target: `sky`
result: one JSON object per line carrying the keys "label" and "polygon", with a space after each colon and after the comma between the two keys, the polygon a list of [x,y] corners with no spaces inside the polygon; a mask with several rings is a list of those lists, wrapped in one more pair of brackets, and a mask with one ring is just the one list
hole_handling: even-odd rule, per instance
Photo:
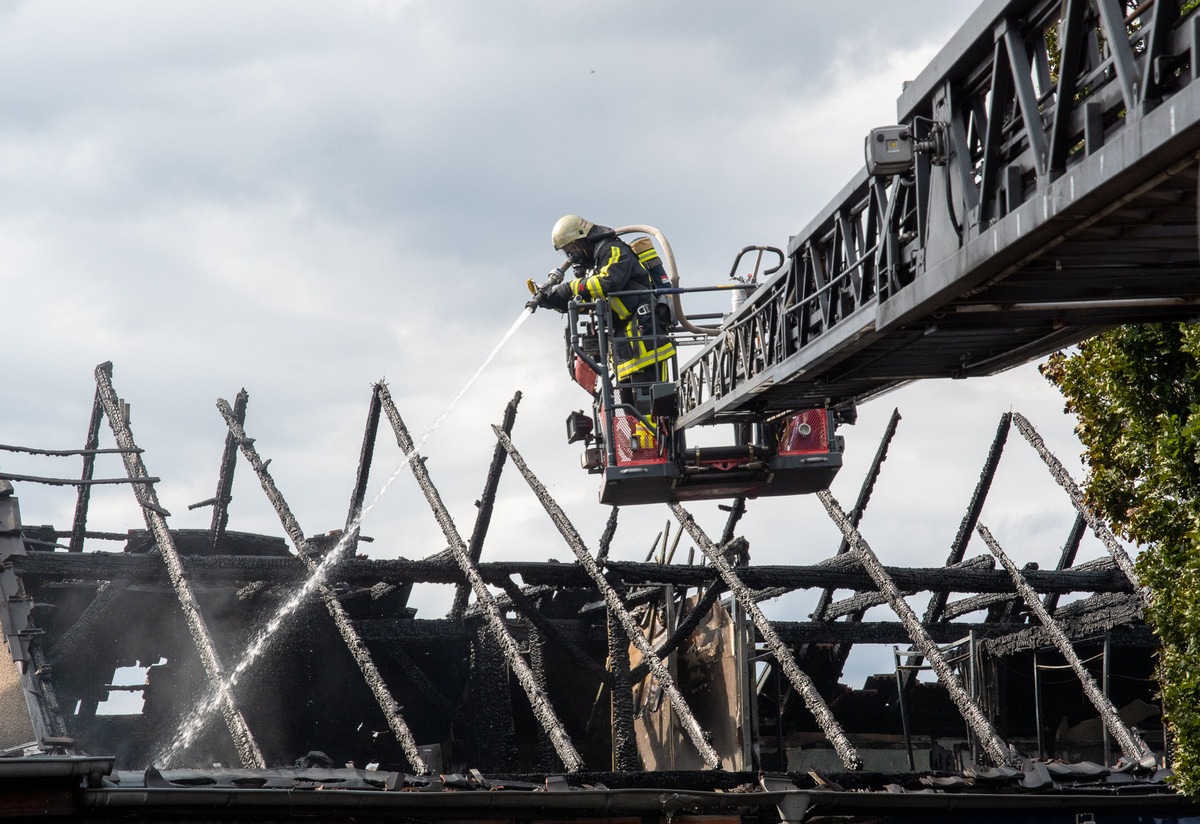
{"label": "sky", "polygon": [[[579,446],[565,444],[563,419],[590,400],[565,374],[560,316],[544,310],[527,319],[453,408],[446,408],[522,313],[526,278],[541,279],[559,260],[548,239],[557,217],[574,212],[606,225],[651,224],[670,238],[685,286],[723,283],[737,250],[751,244],[785,246],[862,166],[862,139],[870,128],[894,122],[896,98],[975,8],[975,2],[657,2],[346,0],[342,2],[9,2],[0,4],[0,248],[6,352],[0,443],[56,450],[83,446],[99,362],[112,361],[116,391],[131,405],[133,432],[173,528],[207,528],[212,510],[187,508],[213,496],[225,431],[215,400],[250,392],[246,428],[307,535],[339,529],[345,522],[372,384],[385,378],[412,433],[429,435],[422,453],[461,534],[469,536],[502,411],[517,390],[523,394],[513,440],[594,550],[608,511],[596,503],[597,480],[579,470]],[[1003,411],[1023,411],[1078,479],[1080,449],[1061,399],[1030,364],[995,377],[911,385],[862,406],[833,493],[849,507],[894,406],[904,416],[861,531],[886,564],[942,565]],[[1017,561],[1054,565],[1074,515],[1068,501],[1015,430],[983,519]],[[756,563],[813,563],[833,553],[840,537],[814,498],[751,501],[741,527]],[[369,557],[425,557],[446,543],[410,475],[403,470],[364,521]],[[505,474],[484,559],[568,559],[572,556],[518,474]],[[244,463],[235,482],[230,529],[282,534],[277,517]],[[663,507],[626,507],[612,555],[641,561],[670,518]],[[98,488],[92,497],[91,529],[123,532],[145,526],[128,488]],[[74,490],[18,485],[25,523],[70,526]],[[0,453],[0,470],[40,476],[77,477],[80,460]],[[402,458],[386,430],[381,433],[371,483],[376,492]],[[421,617],[442,617],[451,601],[449,588],[428,586],[413,595]],[[797,593],[767,605],[772,618],[803,621],[814,594]],[[715,537],[725,521],[716,504],[697,504],[696,519]],[[850,682],[883,666],[878,654],[851,661]],[[100,460],[97,477],[123,477],[119,459]]]}

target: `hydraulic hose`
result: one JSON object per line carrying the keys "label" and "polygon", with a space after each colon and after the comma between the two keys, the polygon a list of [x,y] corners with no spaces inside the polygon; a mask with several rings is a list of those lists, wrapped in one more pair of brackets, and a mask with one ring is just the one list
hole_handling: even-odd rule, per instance
{"label": "hydraulic hose", "polygon": [[[619,236],[625,234],[636,232],[653,236],[658,242],[662,250],[662,257],[670,280],[673,287],[679,287],[679,276],[671,246],[661,231],[656,228],[646,225],[632,225],[614,229],[615,234]],[[713,336],[720,334],[721,326],[700,326],[690,322],[683,310],[679,293],[674,293],[672,299],[676,317],[682,327],[691,333]]]}

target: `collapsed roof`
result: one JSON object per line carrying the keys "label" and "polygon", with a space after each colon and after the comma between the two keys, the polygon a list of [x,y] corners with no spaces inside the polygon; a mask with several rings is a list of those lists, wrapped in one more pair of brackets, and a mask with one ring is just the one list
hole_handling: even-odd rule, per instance
{"label": "collapsed roof", "polygon": [[[1125,550],[1085,506],[1072,480],[1023,416],[1003,415],[973,496],[942,567],[886,567],[857,529],[900,418],[895,413],[853,507],[846,512],[827,491],[818,495],[844,540],[828,559],[811,565],[755,566],[738,530],[745,502],[734,501],[721,536],[709,537],[682,506],[671,506],[678,528],[699,550],[700,562],[675,563],[664,534],[657,559],[637,564],[608,558],[617,509],[593,554],[510,440],[520,394],[506,408],[473,530],[465,539],[450,518],[384,383],[373,389],[357,479],[344,532],[306,536],[244,430],[247,395],[221,407],[229,428],[208,530],[172,530],[105,364],[97,369],[97,392],[80,479],[0,475],[0,587],[6,597],[0,616],[14,665],[0,674],[0,779],[43,772],[72,784],[70,809],[132,802],[129,789],[240,791],[337,786],[342,792],[565,789],[574,800],[515,800],[500,817],[589,808],[577,793],[610,793],[603,809],[635,809],[643,789],[692,792],[697,811],[778,818],[865,804],[846,793],[870,790],[889,796],[874,809],[909,809],[896,798],[928,791],[984,794],[1049,790],[1120,799],[1134,788],[1176,805],[1161,772],[1167,751],[1153,677],[1156,639],[1142,621],[1143,592]],[[1079,513],[1054,569],[1018,568],[979,518],[1013,424],[1042,458]],[[373,560],[357,555],[358,526],[379,424],[386,416],[449,546],[424,560]],[[576,556],[574,564],[481,560],[500,473],[511,461]],[[230,531],[227,513],[239,452],[278,514],[286,538]],[[105,481],[131,486],[147,528],[114,535],[87,529],[89,489]],[[14,483],[74,485],[79,500],[71,528],[23,525]],[[895,670],[854,689],[840,682],[854,644],[895,644]],[[810,621],[770,621],[758,605],[799,588],[820,593]],[[419,617],[408,601],[417,585],[453,586],[457,595],[447,617]],[[119,453],[127,478],[94,479],[94,458]],[[1089,529],[1101,539],[1108,556],[1077,565],[1080,542]],[[100,706],[120,691],[141,696],[141,711],[104,712]],[[144,684],[113,684],[116,670],[135,666],[145,673]],[[864,621],[868,609],[886,604],[895,620]],[[989,554],[966,557],[972,534],[981,537]],[[782,812],[793,793],[805,793],[804,809]],[[930,593],[922,616],[906,598]],[[107,419],[116,447],[98,446]],[[121,551],[84,551],[118,539]],[[712,800],[735,790],[754,799]]]}

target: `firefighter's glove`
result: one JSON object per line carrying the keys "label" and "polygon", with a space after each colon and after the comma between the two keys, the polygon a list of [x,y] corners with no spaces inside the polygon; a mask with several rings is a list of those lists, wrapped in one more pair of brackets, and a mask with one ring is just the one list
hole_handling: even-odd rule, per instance
{"label": "firefighter's glove", "polygon": [[569,284],[561,283],[552,288],[540,292],[540,305],[554,310],[564,314],[567,311],[568,305],[574,296],[574,292]]}

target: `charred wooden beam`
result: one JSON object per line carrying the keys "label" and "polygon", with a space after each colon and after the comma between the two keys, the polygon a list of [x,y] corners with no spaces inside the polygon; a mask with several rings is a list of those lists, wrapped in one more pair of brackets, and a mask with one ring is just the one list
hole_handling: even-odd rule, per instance
{"label": "charred wooden beam", "polygon": [[[773,627],[780,638],[788,644],[827,643],[907,645],[912,641],[905,625],[897,621],[829,622],[803,622],[773,621]],[[1011,625],[988,622],[940,622],[921,625],[927,635],[938,644],[947,644],[961,639],[974,631],[979,638],[1000,638],[1027,629],[1027,625]]]}
{"label": "charred wooden beam", "polygon": [[[872,462],[863,480],[854,506],[849,515],[853,526],[858,526],[868,504],[878,477],[901,418],[898,408],[894,408],[888,424],[878,446]],[[837,616],[827,614],[831,604],[835,588],[826,587],[822,590],[812,614],[813,620],[831,620]],[[849,544],[843,535],[836,553],[837,557],[849,551]]]}
{"label": "charred wooden beam", "polygon": [[[507,454],[498,443],[495,447],[480,499],[476,502],[477,514],[472,533],[467,543],[468,555],[473,564],[478,565],[494,508],[495,499],[501,474],[507,458]],[[470,589],[469,585],[465,582],[457,586],[450,614],[453,619],[461,620],[465,610]],[[511,433],[522,394],[518,390],[506,407],[501,426],[506,433]]]}
{"label": "charred wooden beam", "polygon": [[[1128,595],[1104,595],[1074,603],[1059,610],[1055,618],[1073,641],[1095,636],[1111,629],[1117,646],[1152,647],[1158,645],[1153,632],[1141,622],[1136,603]],[[859,623],[773,621],[772,626],[786,644],[832,643],[906,644],[911,640],[903,624],[896,621],[863,622]],[[354,623],[362,640],[370,644],[439,645],[468,643],[473,636],[470,630],[449,619],[358,619]],[[962,621],[923,625],[926,632],[936,643],[943,644],[961,639],[973,631],[978,638],[987,640],[993,653],[1001,656],[1050,645],[1034,625]],[[558,633],[576,645],[605,643],[604,624],[567,619],[548,619]],[[510,632],[519,643],[527,641],[527,629],[517,622],[509,622]]]}
{"label": "charred wooden beam", "polygon": [[59,457],[82,456],[86,457],[107,454],[122,454],[129,452],[144,453],[140,448],[131,449],[119,448],[96,448],[92,447],[80,449],[57,450],[14,445],[0,444],[0,451],[6,451],[33,455]]}
{"label": "charred wooden beam", "polygon": [[572,661],[604,683],[611,683],[611,674],[575,644],[558,631],[557,627],[548,619],[511,579],[506,579],[500,584],[516,609],[535,626],[542,636],[563,651]]}
{"label": "charred wooden beam", "polygon": [[[404,676],[431,705],[449,721],[454,722],[460,715],[458,708],[451,700],[445,697],[399,641],[389,639],[380,643],[385,654],[398,664]],[[372,640],[362,636],[364,640]],[[360,623],[356,622],[356,628]]]}
{"label": "charred wooden beam", "polygon": [[[1155,647],[1158,642],[1151,629],[1141,623],[1138,605],[1126,595],[1104,595],[1071,604],[1059,610],[1054,617],[1074,641],[1092,637],[1111,629],[1117,646]],[[390,653],[389,642],[410,646],[444,647],[448,644],[468,644],[473,635],[469,630],[449,619],[412,619],[373,618],[353,620],[359,636],[367,644],[380,645]],[[910,639],[903,625],[895,621],[863,622],[859,623],[771,621],[777,633],[786,644],[820,643],[907,644]],[[1002,656],[1050,645],[1038,627],[1029,625],[958,621],[923,625],[931,638],[941,645],[960,639],[973,631],[979,639],[987,639],[994,654]],[[574,619],[546,619],[561,636],[576,646],[602,644],[606,638],[603,622],[586,622]],[[519,622],[508,621],[509,631],[519,644],[527,642],[527,629]],[[132,595],[148,591],[144,586],[130,585],[127,590]],[[648,668],[633,669],[633,676],[644,676]],[[153,592],[170,592],[169,587],[156,587]],[[665,657],[664,643],[655,652]],[[75,583],[66,586],[81,588],[88,585]],[[55,655],[56,646],[48,652]]]}
{"label": "charred wooden beam", "polygon": [[599,546],[597,556],[598,562],[605,563],[607,559],[612,539],[615,535],[618,521],[619,507],[613,506],[599,541]]}
{"label": "charred wooden beam", "polygon": [[346,556],[354,556],[360,537],[360,523],[374,454],[381,409],[377,386],[372,390],[355,479],[347,514],[345,530],[347,545],[345,550]]}
{"label": "charred wooden beam", "polygon": [[[401,708],[392,695],[365,645],[359,637],[356,628],[332,589],[322,582],[321,571],[307,539],[267,469],[227,401],[220,399],[217,404],[229,430],[238,443],[241,452],[256,474],[268,499],[277,513],[283,527],[308,571],[346,647],[358,666],[365,682],[375,698],[392,732],[396,737],[410,764],[417,773],[424,774],[430,770],[421,756],[411,731],[400,712]],[[329,553],[336,556],[339,547],[334,547]]]}
{"label": "charred wooden beam", "polygon": [[[1152,629],[1142,622],[1142,604],[1135,595],[1101,594],[1059,608],[1054,614],[1054,620],[1074,643],[1109,632],[1115,645],[1154,648],[1160,644]],[[1043,626],[1027,626],[1019,632],[987,641],[989,654],[1002,657],[1050,646],[1052,641]]]}
{"label": "charred wooden beam", "polygon": [[[505,625],[491,594],[470,557],[469,552],[431,480],[421,457],[415,453],[416,447],[385,385],[379,384],[379,396],[400,447],[448,543],[455,560],[470,583],[476,598],[484,607],[487,625],[526,694],[534,715],[553,743],[568,772],[579,772],[585,764],[575,748],[544,690],[539,687],[535,677]],[[498,426],[492,429],[503,432]]]}
{"label": "charred wooden beam", "polygon": [[1018,413],[1014,413],[1014,419],[1019,430],[1045,463],[1055,481],[1066,491],[1077,512],[1085,518],[1093,532],[1101,541],[1121,571],[1133,585],[1144,603],[1149,603],[1150,594],[1148,588],[1141,586],[1131,559],[1110,530],[1087,505],[1082,492],[1061,463],[1046,446],[1044,441],[1025,417]]}
{"label": "charred wooden beam", "polygon": [[606,626],[609,648],[609,661],[612,677],[612,741],[614,769],[624,772],[640,771],[642,767],[637,745],[634,720],[636,709],[632,693],[632,686],[644,677],[635,675],[630,669],[629,642],[624,633],[618,616],[610,612],[607,616]]}
{"label": "charred wooden beam", "polygon": [[[946,566],[951,566],[962,560],[989,492],[1010,431],[1012,415],[1007,412],[1002,414],[978,480],[967,509],[960,523],[946,562]],[[924,618],[925,623],[932,623],[941,619],[941,613],[947,602],[947,593],[933,593],[927,606]],[[910,665],[918,665],[920,660],[910,661]]]}
{"label": "charred wooden beam", "polygon": [[[85,444],[81,480],[90,481],[94,475],[95,454],[99,444],[99,432],[102,421],[103,407],[98,390],[93,403]],[[82,552],[86,535],[86,526],[90,497],[90,484],[84,483],[78,487],[76,506],[74,511],[69,550],[73,552]]]}
{"label": "charred wooden beam", "polygon": [[[738,523],[745,513],[746,509],[746,498],[737,496],[727,508],[728,514],[725,525],[723,529],[719,544],[724,545],[733,539],[735,530]],[[726,509],[723,505],[721,508]]]}
{"label": "charred wooden beam", "polygon": [[998,765],[1010,765],[1016,763],[1018,757],[1016,751],[1002,741],[989,720],[975,701],[963,687],[961,681],[917,618],[916,614],[903,598],[899,589],[868,544],[854,527],[828,490],[823,490],[816,493],[831,518],[855,549],[854,555],[875,582],[880,590],[889,596],[889,604],[909,632],[913,645],[929,662],[954,703],[968,724],[979,738],[989,757]]}
{"label": "charred wooden beam", "polygon": [[[371,618],[355,620],[354,624],[363,640],[371,644],[393,641],[412,646],[427,645],[468,644],[475,635],[470,623],[456,622],[451,619],[411,619]],[[606,642],[606,632],[602,620],[597,622],[585,622],[573,619],[553,619],[546,619],[548,625],[553,626],[558,634],[576,645],[600,645]],[[528,621],[506,621],[509,632],[517,643],[522,645],[528,641]]]}
{"label": "charred wooden beam", "polygon": [[[878,589],[875,583],[863,569],[839,564],[821,564],[812,566],[755,566],[739,571],[740,578],[753,590],[785,586],[788,590],[821,587],[867,591]],[[882,566],[899,589],[917,592],[1012,592],[1012,582],[1002,570],[966,568]],[[1040,570],[1029,573],[1029,582],[1038,592],[1133,592],[1133,587],[1120,573],[1103,571]],[[646,564],[608,561],[605,568],[631,583],[689,585],[705,585],[711,577],[711,571],[699,566]],[[537,575],[539,570],[529,569],[531,575]],[[527,583],[532,581],[522,573]]]}
{"label": "charred wooden beam", "polygon": [[860,757],[809,676],[798,665],[790,649],[784,644],[754,600],[751,592],[739,578],[725,557],[728,545],[718,548],[699,527],[690,513],[677,503],[671,503],[670,508],[683,527],[697,544],[739,604],[745,610],[793,688],[799,693],[846,768],[854,771],[863,767]]}
{"label": "charred wooden beam", "polygon": [[[849,619],[844,623],[855,623],[860,621],[867,610],[875,606],[886,605],[888,601],[886,596],[879,592],[861,592],[855,595],[830,604],[824,612],[825,620],[834,621],[843,617]],[[903,593],[906,597],[916,593],[909,591]]]}
{"label": "charred wooden beam", "polygon": [[1117,742],[1125,756],[1136,761],[1149,757],[1153,760],[1152,754],[1145,742],[1122,721],[1115,706],[1101,690],[1074,650],[1069,639],[1046,610],[1035,592],[1025,584],[1021,572],[1003,550],[985,525],[981,523],[975,527],[989,549],[999,560],[1009,574],[1030,612],[1036,616],[1052,640],[1055,647],[1068,663],[1080,682],[1085,694],[1097,710],[1105,727]]}
{"label": "charred wooden beam", "polygon": [[[165,574],[156,559],[149,555],[111,552],[77,553],[35,552],[12,560],[22,575],[100,580],[128,577],[137,580],[162,579]],[[445,560],[373,559],[347,558],[332,560],[328,579],[355,585],[380,583],[426,583],[457,584],[467,579],[457,565]],[[264,580],[282,584],[304,579],[304,565],[294,556],[222,555],[180,555],[190,579],[207,582]],[[750,589],[784,587],[788,590],[823,587],[869,591],[876,587],[865,571],[832,564],[808,566],[754,566],[739,571],[740,576]],[[883,567],[902,590],[967,593],[1012,593],[1012,584],[1003,570],[931,567]],[[478,572],[485,582],[498,585],[507,578],[519,575],[525,585],[547,585],[564,588],[593,589],[593,582],[578,565],[552,562],[498,561],[478,564]],[[1030,570],[1027,583],[1040,593],[1108,592],[1129,593],[1134,589],[1119,570],[1086,568],[1082,565],[1068,570]],[[706,587],[713,581],[713,571],[703,566],[647,564],[609,561],[604,568],[628,584]]]}
{"label": "charred wooden beam", "polygon": [[85,479],[57,478],[0,472],[0,480],[40,484],[54,486],[70,486],[87,487],[99,485],[123,485],[134,484],[143,485],[162,481],[157,477],[143,476],[136,479],[125,478]]}
{"label": "charred wooden beam", "polygon": [[614,588],[605,577],[599,565],[587,549],[574,526],[529,468],[505,432],[498,427],[493,426],[493,431],[512,459],[515,466],[524,478],[577,558],[579,566],[584,569],[600,591],[609,609],[620,621],[629,639],[649,662],[652,675],[666,694],[685,731],[709,768],[716,769],[720,767],[720,759],[676,685],[675,680],[663,662],[655,653],[638,624],[624,607]]}
{"label": "charred wooden beam", "polygon": [[[228,525],[228,508],[232,498],[232,488],[238,451],[238,446],[231,433],[227,431],[219,471],[217,488],[213,500],[213,511],[210,529],[211,535],[210,547],[212,552],[218,552]],[[239,424],[244,426],[248,401],[248,392],[243,387],[234,399],[234,416]]]}
{"label": "charred wooden beam", "polygon": [[227,683],[226,675],[209,630],[188,580],[166,520],[167,512],[162,508],[134,440],[128,417],[128,408],[121,403],[112,385],[112,364],[106,362],[96,367],[95,374],[98,395],[116,442],[125,451],[122,456],[129,478],[134,484],[135,495],[141,506],[147,527],[154,536],[159,553],[176,593],[190,633],[209,681],[220,696],[220,707],[239,756],[245,767],[265,769],[265,761]]}
{"label": "charred wooden beam", "polygon": [[[1087,528],[1087,522],[1085,517],[1078,512],[1067,539],[1064,544],[1056,569],[1065,569],[1072,568],[1081,542]],[[1043,605],[1048,613],[1053,614],[1057,607],[1060,596],[1055,593],[1047,593],[1043,599]]]}
{"label": "charred wooden beam", "polygon": [[128,582],[119,580],[103,582],[97,589],[93,600],[80,614],[76,621],[60,634],[49,651],[48,660],[52,666],[60,664],[70,658],[80,646],[90,639],[92,632],[98,623],[111,613],[112,609],[128,589]]}
{"label": "charred wooden beam", "polygon": [[946,621],[951,621],[974,612],[990,608],[998,604],[1010,602],[1014,596],[1006,593],[991,593],[972,596],[948,603],[943,609],[941,620]]}

